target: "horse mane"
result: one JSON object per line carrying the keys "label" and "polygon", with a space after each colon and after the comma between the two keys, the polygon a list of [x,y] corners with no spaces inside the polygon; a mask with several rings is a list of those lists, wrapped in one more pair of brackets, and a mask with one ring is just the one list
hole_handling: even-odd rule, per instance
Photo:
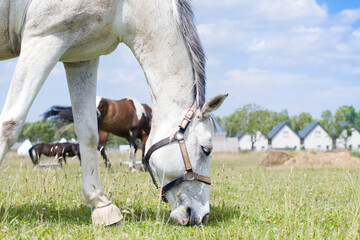
{"label": "horse mane", "polygon": [[194,76],[194,95],[197,103],[200,108],[204,105],[205,101],[205,94],[206,78],[205,69],[206,59],[205,54],[198,35],[194,21],[194,16],[191,5],[189,0],[173,0],[177,11],[174,10],[175,20],[183,38],[184,42],[188,49],[192,64]]}

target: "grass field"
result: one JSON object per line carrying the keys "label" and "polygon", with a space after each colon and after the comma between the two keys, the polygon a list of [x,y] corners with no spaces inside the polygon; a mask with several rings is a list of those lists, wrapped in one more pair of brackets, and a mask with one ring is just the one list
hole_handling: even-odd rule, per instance
{"label": "grass field", "polygon": [[276,168],[268,169],[257,167],[258,160],[264,157],[262,153],[215,154],[212,158],[211,173],[213,184],[211,188],[211,211],[208,224],[203,226],[180,227],[169,219],[170,206],[159,200],[159,191],[155,191],[148,173],[139,171],[135,173],[128,172],[126,167],[120,165],[120,161],[127,161],[127,156],[108,152],[115,171],[109,173],[99,160],[102,182],[108,197],[120,208],[124,217],[120,225],[109,227],[96,227],[91,224],[91,210],[82,200],[79,164],[77,159],[70,159],[69,164],[61,169],[46,169],[34,168],[27,157],[19,157],[13,153],[9,153],[0,168],[0,239],[158,239],[308,239],[355,239],[359,237],[360,227],[360,169],[320,168]]}

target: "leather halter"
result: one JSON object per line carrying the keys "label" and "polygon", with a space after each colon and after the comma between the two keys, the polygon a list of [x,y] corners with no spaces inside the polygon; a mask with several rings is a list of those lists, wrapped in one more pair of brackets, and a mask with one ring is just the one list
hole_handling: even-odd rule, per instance
{"label": "leather halter", "polygon": [[149,172],[153,182],[157,189],[159,187],[149,163],[150,158],[153,152],[162,147],[170,144],[177,141],[179,145],[183,159],[185,167],[185,171],[183,175],[175,179],[164,186],[162,188],[161,194],[163,201],[168,202],[165,196],[165,193],[174,187],[178,186],[184,182],[190,181],[194,181],[194,180],[202,182],[206,184],[211,185],[211,180],[210,178],[194,172],[191,165],[190,160],[186,147],[185,143],[184,134],[189,124],[193,118],[197,109],[197,105],[195,102],[189,110],[188,110],[180,124],[179,127],[174,136],[167,137],[157,142],[150,147],[143,159],[143,162]]}

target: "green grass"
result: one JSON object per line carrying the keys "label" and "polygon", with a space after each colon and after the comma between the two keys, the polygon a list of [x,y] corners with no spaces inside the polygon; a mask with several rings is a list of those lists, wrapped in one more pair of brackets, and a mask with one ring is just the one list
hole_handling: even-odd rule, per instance
{"label": "green grass", "polygon": [[351,152],[352,156],[360,158],[360,152]]}
{"label": "green grass", "polygon": [[114,172],[108,172],[99,160],[102,181],[107,197],[121,209],[124,217],[120,225],[109,227],[96,227],[91,224],[91,209],[83,203],[81,191],[81,175],[77,158],[70,161],[64,169],[34,169],[28,158],[21,158],[10,152],[0,168],[0,239],[7,239],[183,239],[325,239],[355,239],[359,236],[360,194],[360,169],[318,168],[281,168],[267,169],[258,167],[257,162],[264,155],[260,153],[216,154],[212,158],[211,176],[213,183],[211,190],[211,211],[208,224],[204,226],[181,227],[169,219],[170,206],[159,200],[159,191],[155,191],[148,173],[142,172],[131,173],[119,162],[127,160],[125,155],[109,153],[114,167]]}

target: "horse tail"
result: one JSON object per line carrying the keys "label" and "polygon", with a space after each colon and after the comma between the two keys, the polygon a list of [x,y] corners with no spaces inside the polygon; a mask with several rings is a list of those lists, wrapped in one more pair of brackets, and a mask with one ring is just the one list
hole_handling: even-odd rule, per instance
{"label": "horse tail", "polygon": [[37,163],[34,158],[33,153],[34,146],[32,146],[28,151],[30,157],[34,165],[37,165]]}
{"label": "horse tail", "polygon": [[63,122],[69,123],[73,123],[74,121],[73,115],[72,108],[71,106],[60,106],[54,105],[47,111],[42,114],[44,122],[45,121],[49,119],[50,120],[55,119],[59,119]]}

